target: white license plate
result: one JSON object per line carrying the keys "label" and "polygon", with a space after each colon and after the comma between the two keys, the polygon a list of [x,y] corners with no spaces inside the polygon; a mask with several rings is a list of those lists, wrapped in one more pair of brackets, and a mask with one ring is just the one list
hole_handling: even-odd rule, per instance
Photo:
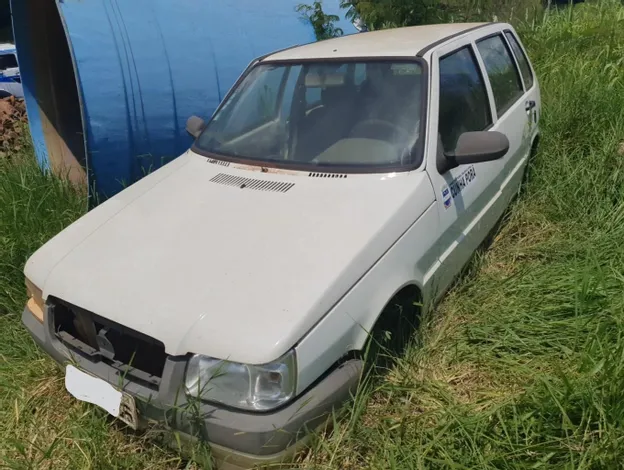
{"label": "white license plate", "polygon": [[138,417],[135,400],[131,395],[121,392],[104,380],[92,376],[82,371],[71,365],[67,365],[66,370],[65,385],[70,394],[79,400],[97,405],[105,410],[110,414],[118,418],[135,430],[138,426]]}

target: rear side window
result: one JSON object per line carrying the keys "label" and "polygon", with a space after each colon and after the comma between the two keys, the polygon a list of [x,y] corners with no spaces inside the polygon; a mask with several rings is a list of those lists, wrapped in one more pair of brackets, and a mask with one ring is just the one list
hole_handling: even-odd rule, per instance
{"label": "rear side window", "polygon": [[524,80],[525,86],[528,91],[533,85],[533,77],[531,69],[527,58],[518,41],[514,35],[511,31],[508,31],[505,33],[510,45],[519,65],[522,76]]}
{"label": "rear side window", "polygon": [[492,122],[490,106],[484,81],[475,57],[469,45],[448,55],[440,60],[440,92],[439,115],[439,134],[445,151],[449,152],[454,150],[460,135],[465,132],[485,130]]}
{"label": "rear side window", "polygon": [[500,116],[523,95],[523,88],[519,73],[511,55],[501,35],[496,35],[477,42],[477,47],[482,57],[491,85],[495,101],[497,113]]}

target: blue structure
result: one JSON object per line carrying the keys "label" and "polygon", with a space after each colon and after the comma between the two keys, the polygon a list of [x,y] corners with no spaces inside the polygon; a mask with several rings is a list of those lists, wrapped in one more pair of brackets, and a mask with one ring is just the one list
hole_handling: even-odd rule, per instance
{"label": "blue structure", "polygon": [[[91,196],[108,197],[185,151],[192,141],[185,131],[185,121],[193,114],[208,118],[242,71],[253,58],[277,49],[314,41],[313,29],[294,10],[302,0],[12,0],[13,25],[31,131],[37,157],[41,165],[66,174],[75,181],[88,184]],[[338,6],[339,0],[324,0],[324,11],[345,16]],[[344,19],[339,25],[347,35],[356,31],[353,25]]]}

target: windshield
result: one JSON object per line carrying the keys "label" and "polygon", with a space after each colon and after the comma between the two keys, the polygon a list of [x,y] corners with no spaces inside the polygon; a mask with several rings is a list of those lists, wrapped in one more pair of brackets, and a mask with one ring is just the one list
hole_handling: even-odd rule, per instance
{"label": "windshield", "polygon": [[386,61],[332,62],[262,64],[254,67],[240,83],[207,125],[195,144],[196,149],[214,154],[276,165],[295,165],[313,168],[330,167],[378,168],[417,165],[420,161],[419,152],[412,151],[419,139],[420,125],[423,113],[422,93],[424,82],[422,66],[416,61]]}

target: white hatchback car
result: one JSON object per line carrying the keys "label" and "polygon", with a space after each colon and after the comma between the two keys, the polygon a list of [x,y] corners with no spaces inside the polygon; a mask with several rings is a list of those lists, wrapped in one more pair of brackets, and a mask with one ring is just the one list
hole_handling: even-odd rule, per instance
{"label": "white hatchback car", "polygon": [[358,34],[284,50],[253,61],[207,124],[197,117],[189,119],[187,130],[197,138],[190,151],[97,207],[49,241],[30,258],[25,268],[30,297],[22,319],[38,343],[66,368],[66,386],[74,396],[99,405],[135,428],[146,420],[164,421],[183,435],[208,440],[217,456],[234,468],[284,459],[301,443],[306,430],[321,425],[329,412],[349,398],[358,382],[362,365],[361,353],[375,325],[397,311],[388,305],[434,304],[496,223],[520,187],[527,161],[537,142],[540,101],[538,84],[526,54],[511,25],[490,23],[424,26]]}

